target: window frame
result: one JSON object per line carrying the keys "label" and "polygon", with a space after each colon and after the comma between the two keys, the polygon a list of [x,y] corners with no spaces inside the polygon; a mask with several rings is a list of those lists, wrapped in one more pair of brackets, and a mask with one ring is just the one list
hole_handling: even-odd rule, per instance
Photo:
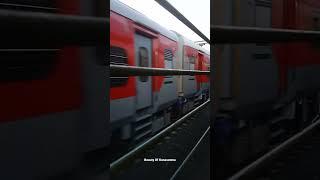
{"label": "window frame", "polygon": [[[147,48],[142,46],[140,47],[139,48],[139,52],[138,50],[139,56],[139,61],[138,59],[139,65],[139,67],[149,67],[149,52]],[[140,82],[148,82],[149,78],[148,76],[139,76],[139,78],[138,78]],[[142,50],[144,51],[141,51]],[[143,52],[145,53],[142,53]],[[143,56],[144,55],[146,56]]]}

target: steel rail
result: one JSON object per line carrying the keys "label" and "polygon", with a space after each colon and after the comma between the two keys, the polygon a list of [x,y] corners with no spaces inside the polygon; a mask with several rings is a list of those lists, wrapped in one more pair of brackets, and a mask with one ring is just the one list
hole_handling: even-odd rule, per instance
{"label": "steel rail", "polygon": [[[260,167],[265,162],[273,157],[279,153],[282,152],[291,145],[299,139],[315,128],[320,125],[320,119],[317,120],[317,121],[310,125],[306,128],[300,132],[296,134],[290,138],[273,149],[258,159],[239,171],[235,174],[228,179],[230,180],[237,180]],[[316,116],[316,118],[319,118],[319,116]]]}
{"label": "steel rail", "polygon": [[50,13],[36,12],[30,12],[11,10],[0,10],[0,21],[1,31],[0,35],[1,43],[0,48],[29,48],[34,47],[39,48],[58,47],[56,46],[75,45],[87,46],[96,45],[103,45],[107,44],[107,35],[109,27],[109,19],[107,18],[73,15],[66,15]]}
{"label": "steel rail", "polygon": [[207,135],[210,130],[210,125],[203,134],[196,144],[189,153],[182,163],[171,177],[170,180],[174,180],[178,174],[182,169],[188,161],[192,155],[198,147],[203,140],[206,135]]}
{"label": "steel rail", "polygon": [[209,75],[210,73],[210,71],[189,70],[175,69],[152,68],[148,67],[126,66],[124,65],[115,65],[111,64],[110,66],[110,70],[111,76],[123,77],[124,76],[158,76],[177,75]]}
{"label": "steel rail", "polygon": [[264,28],[254,27],[249,27],[229,26],[211,25],[210,30],[211,28],[212,39],[211,44],[223,44],[230,43],[234,44],[241,43],[264,43],[281,42],[304,41],[320,41],[320,31],[301,30],[289,29]]}
{"label": "steel rail", "polygon": [[146,147],[151,145],[155,143],[156,141],[162,137],[168,132],[183,122],[188,118],[205,107],[207,105],[210,103],[210,98],[209,100],[200,105],[191,111],[175,122],[157,134],[146,141],[129,152],[117,160],[111,163],[110,165],[110,169],[113,173],[116,169],[118,169],[126,162],[132,159],[138,154],[143,151]]}
{"label": "steel rail", "polygon": [[209,37],[208,39],[199,29],[198,29],[186,18],[173,6],[166,0],[154,0],[163,7],[169,12],[173,15],[183,23],[189,28],[193,31],[204,40],[208,43],[210,43]]}

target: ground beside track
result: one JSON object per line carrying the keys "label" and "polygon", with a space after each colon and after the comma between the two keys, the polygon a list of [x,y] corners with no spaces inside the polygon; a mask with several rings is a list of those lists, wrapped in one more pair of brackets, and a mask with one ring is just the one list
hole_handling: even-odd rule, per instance
{"label": "ground beside track", "polygon": [[210,180],[210,134],[207,134],[206,136],[201,143],[192,156],[190,160],[186,164],[177,177],[176,180]]}
{"label": "ground beside track", "polygon": [[292,148],[287,151],[271,164],[268,169],[265,176],[270,179],[281,180],[285,179],[296,180],[300,180],[304,179],[309,180],[320,180],[320,168],[319,164],[320,160],[320,128],[317,128],[315,133],[307,137],[301,142],[300,142]]}

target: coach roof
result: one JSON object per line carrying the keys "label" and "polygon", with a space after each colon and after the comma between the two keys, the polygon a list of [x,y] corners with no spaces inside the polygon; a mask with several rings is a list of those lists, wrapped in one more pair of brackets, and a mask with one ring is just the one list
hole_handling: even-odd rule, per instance
{"label": "coach roof", "polygon": [[210,52],[204,48],[199,45],[196,45],[198,50],[210,56]]}
{"label": "coach roof", "polygon": [[197,44],[194,44],[196,43],[192,41],[185,37],[179,33],[175,31],[171,31],[174,32],[183,42],[183,44],[198,50],[210,56],[210,52]]}
{"label": "coach roof", "polygon": [[111,10],[123,16],[147,27],[171,39],[171,40],[178,41],[178,37],[172,32],[163,27],[155,22],[151,20],[146,16],[130,7],[121,2],[117,0],[111,0],[110,4]]}

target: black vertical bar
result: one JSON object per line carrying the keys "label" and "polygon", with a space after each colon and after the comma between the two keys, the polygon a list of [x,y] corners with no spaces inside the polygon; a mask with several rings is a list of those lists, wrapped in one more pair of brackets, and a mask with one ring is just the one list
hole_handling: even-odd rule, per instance
{"label": "black vertical bar", "polygon": [[182,22],[188,27],[192,30],[204,40],[208,43],[210,43],[210,40],[198,29],[186,18],[176,9],[170,3],[165,0],[154,0],[158,3],[163,7],[177,18]]}

